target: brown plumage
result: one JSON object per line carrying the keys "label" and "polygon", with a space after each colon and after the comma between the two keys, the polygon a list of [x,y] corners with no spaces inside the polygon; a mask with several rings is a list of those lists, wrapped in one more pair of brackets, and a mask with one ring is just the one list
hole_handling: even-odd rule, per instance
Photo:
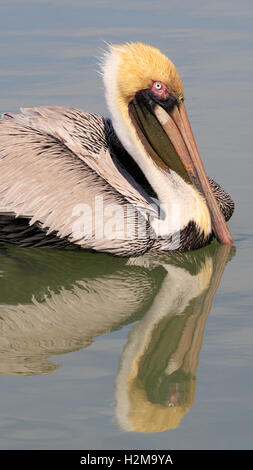
{"label": "brown plumage", "polygon": [[[106,144],[103,119],[98,116],[73,109],[52,107],[29,110],[24,110],[24,114],[15,116],[7,114],[0,123],[0,197],[2,209],[0,208],[2,215],[22,217],[22,223],[26,218],[31,226],[35,225],[47,235],[53,234],[64,240],[89,249],[124,254],[131,250],[137,254],[145,252],[147,248],[147,240],[140,241],[119,239],[114,241],[112,247],[107,239],[96,240],[94,235],[80,240],[74,238],[72,229],[75,218],[72,214],[73,208],[81,204],[88,204],[94,209],[94,198],[101,196],[105,205],[114,203],[127,207],[128,203],[138,203],[148,208],[148,199],[141,195],[144,191],[140,188],[138,192],[136,182],[131,186],[111,158]],[[5,240],[3,228],[0,236],[3,242]],[[19,243],[27,246],[25,237]],[[8,241],[16,241],[10,237]],[[52,240],[55,246],[55,236]],[[127,244],[126,251],[123,244]]]}
{"label": "brown plumage", "polygon": [[[86,203],[94,205],[94,196],[103,196],[105,204],[113,202],[127,208],[129,203],[149,209],[152,200],[148,194],[152,189],[133,159],[125,150],[117,138],[110,121],[93,114],[83,112],[77,109],[60,107],[24,109],[21,115],[4,114],[0,124],[0,241],[11,242],[23,246],[43,246],[64,248],[75,246],[123,255],[138,255],[152,249],[160,249],[160,241],[148,238],[128,240],[120,239],[110,242],[106,239],[98,240],[88,237],[78,240],[73,237],[72,228],[75,219],[72,215],[73,207]],[[211,180],[212,186],[227,220],[232,214],[233,204],[231,200],[217,183]],[[182,234],[182,245],[187,243],[188,236]],[[141,214],[144,224],[149,224]],[[197,248],[202,242],[190,247]],[[197,235],[192,232],[194,240]],[[129,170],[123,168],[123,163]],[[224,205],[225,200],[228,204]]]}

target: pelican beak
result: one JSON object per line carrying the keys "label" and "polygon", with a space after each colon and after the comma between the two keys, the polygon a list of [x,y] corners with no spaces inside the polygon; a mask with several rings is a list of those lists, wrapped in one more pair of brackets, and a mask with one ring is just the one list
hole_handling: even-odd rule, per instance
{"label": "pelican beak", "polygon": [[233,245],[233,239],[213,193],[196,145],[187,114],[184,102],[178,103],[175,99],[170,101],[169,106],[162,106],[152,99],[148,90],[142,90],[136,94],[134,99],[129,105],[129,115],[136,129],[138,135],[144,146],[149,154],[155,161],[158,165],[168,172],[172,170],[176,172],[188,183],[193,184],[205,199],[211,216],[213,230],[218,241],[223,244]]}

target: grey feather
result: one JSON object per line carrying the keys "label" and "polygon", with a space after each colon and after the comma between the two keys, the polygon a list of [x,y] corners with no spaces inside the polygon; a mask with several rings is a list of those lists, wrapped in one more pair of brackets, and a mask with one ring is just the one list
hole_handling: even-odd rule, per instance
{"label": "grey feather", "polygon": [[[5,113],[0,121],[0,241],[9,241],[24,246],[51,246],[68,247],[72,245],[83,248],[108,252],[123,256],[138,256],[151,249],[158,251],[171,248],[171,240],[155,239],[150,223],[150,218],[157,217],[159,212],[156,205],[145,189],[147,181],[143,180],[143,175],[136,180],[136,167],[134,167],[134,178],[124,166],[124,158],[131,158],[120,143],[109,120],[77,109],[56,106],[54,107],[26,108],[21,110],[22,114]],[[93,225],[90,232],[90,218],[94,219],[97,207],[96,202],[101,196],[105,210],[115,204],[123,210],[123,222],[108,239],[104,230],[111,216],[102,217],[99,227]],[[180,251],[198,248],[209,241],[199,237],[198,230],[191,222],[180,234]],[[234,207],[233,201],[214,180],[210,180],[211,187],[227,221],[231,217]],[[83,221],[82,235],[77,235],[74,229],[80,215],[77,210],[80,205],[90,207],[91,215]],[[96,228],[99,228],[100,236],[97,236]]]}
{"label": "grey feather", "polygon": [[[152,201],[138,183],[131,184],[132,178],[113,161],[108,150],[105,138],[103,119],[95,115],[68,108],[51,107],[45,108],[25,109],[24,114],[16,115],[6,114],[0,122],[0,197],[1,211],[30,219],[30,225],[37,224],[49,234],[55,232],[59,238],[67,237],[70,242],[86,248],[128,256],[145,252],[151,244],[149,237],[140,241],[134,236],[137,212],[144,225],[148,224],[147,217],[137,210],[142,209],[153,212]],[[128,217],[128,223],[133,234],[132,240],[124,233],[115,233],[114,239],[102,238],[97,240],[95,233],[85,234],[78,240],[73,233],[73,225],[75,221],[72,209],[81,204],[88,204],[94,212],[95,198],[99,196],[103,197],[104,206],[117,204],[124,209],[124,218]]]}

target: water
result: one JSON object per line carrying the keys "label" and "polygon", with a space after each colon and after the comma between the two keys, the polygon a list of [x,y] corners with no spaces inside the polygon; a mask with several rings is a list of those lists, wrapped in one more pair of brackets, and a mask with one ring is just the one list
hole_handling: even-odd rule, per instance
{"label": "water", "polygon": [[187,107],[196,139],[208,174],[222,184],[235,200],[236,211],[229,225],[235,239],[236,249],[229,251],[215,243],[203,250],[183,257],[166,256],[150,258],[133,263],[99,254],[22,249],[2,245],[0,253],[0,379],[1,393],[0,416],[0,449],[112,449],[116,448],[175,449],[252,448],[252,288],[253,223],[252,218],[252,89],[253,77],[252,54],[252,2],[218,1],[167,2],[131,1],[121,6],[113,0],[108,2],[64,1],[0,1],[0,58],[0,110],[16,112],[21,107],[54,104],[74,105],[106,116],[107,112],[96,57],[100,56],[107,42],[141,41],[157,46],[176,63],[183,80]]}

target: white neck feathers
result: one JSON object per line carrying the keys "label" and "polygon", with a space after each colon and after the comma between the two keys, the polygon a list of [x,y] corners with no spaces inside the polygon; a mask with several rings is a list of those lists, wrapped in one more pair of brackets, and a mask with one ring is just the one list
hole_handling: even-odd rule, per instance
{"label": "white neck feathers", "polygon": [[158,167],[151,157],[147,153],[139,138],[131,121],[128,115],[128,104],[123,102],[118,89],[118,83],[117,78],[121,60],[122,60],[117,50],[112,47],[105,55],[102,68],[106,100],[112,118],[113,126],[118,137],[125,148],[134,159],[157,194],[159,202],[162,206],[166,221],[166,233],[174,233],[180,228],[186,227],[190,220],[199,221],[202,228],[203,220],[207,219],[204,224],[204,231],[209,233],[211,229],[207,208],[201,197],[194,188],[186,183],[174,172],[168,173]]}

